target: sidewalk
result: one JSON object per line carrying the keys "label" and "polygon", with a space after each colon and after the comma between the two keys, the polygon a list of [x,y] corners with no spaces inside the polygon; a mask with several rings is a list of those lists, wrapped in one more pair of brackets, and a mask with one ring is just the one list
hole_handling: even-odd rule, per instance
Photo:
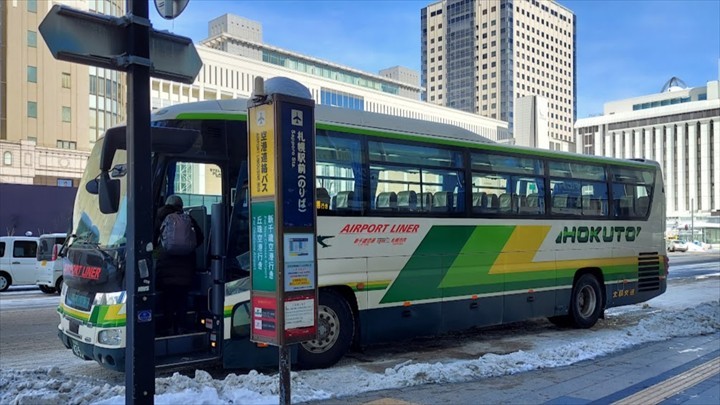
{"label": "sidewalk", "polygon": [[314,401],[306,404],[319,405],[343,404],[388,405],[489,404],[608,404],[616,403],[629,404],[668,404],[713,405],[720,404],[720,332],[711,335],[679,338],[661,342],[650,343],[597,359],[581,362],[571,366],[540,370],[464,383],[425,385],[364,393],[351,397],[336,398],[324,401]]}

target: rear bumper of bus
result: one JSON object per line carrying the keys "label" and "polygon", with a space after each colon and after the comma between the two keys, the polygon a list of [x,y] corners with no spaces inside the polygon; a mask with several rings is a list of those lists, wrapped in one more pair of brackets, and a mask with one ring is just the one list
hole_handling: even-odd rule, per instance
{"label": "rear bumper of bus", "polygon": [[58,337],[66,348],[71,350],[76,356],[85,360],[94,360],[101,364],[106,368],[120,372],[124,371],[125,363],[125,348],[112,349],[101,347],[83,342],[66,334],[60,329],[58,329]]}

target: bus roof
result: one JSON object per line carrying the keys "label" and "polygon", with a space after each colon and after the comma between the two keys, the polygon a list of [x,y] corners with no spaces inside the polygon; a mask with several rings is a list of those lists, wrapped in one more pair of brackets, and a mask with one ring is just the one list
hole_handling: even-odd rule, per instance
{"label": "bus roof", "polygon": [[[348,109],[323,105],[316,105],[315,109],[317,121],[321,123],[374,130],[440,138],[476,143],[496,143],[491,140],[466,129],[452,125],[358,110]],[[224,100],[214,100],[175,105],[158,110],[153,113],[153,120],[164,120],[178,118],[182,115],[190,113],[195,114],[211,114],[215,113],[226,114],[246,114],[248,99],[226,99]]]}

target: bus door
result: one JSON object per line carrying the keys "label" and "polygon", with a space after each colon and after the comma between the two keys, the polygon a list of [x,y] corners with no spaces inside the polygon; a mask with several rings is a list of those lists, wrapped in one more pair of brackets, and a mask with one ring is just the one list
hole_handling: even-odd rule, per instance
{"label": "bus door", "polygon": [[[159,209],[170,195],[175,195],[181,198],[183,203],[183,210],[193,218],[200,228],[204,240],[195,250],[195,271],[189,293],[186,297],[176,297],[166,296],[158,279],[161,275],[156,271],[157,299],[157,310],[161,312],[167,306],[164,300],[185,300],[187,311],[184,318],[180,323],[183,330],[169,335],[183,337],[171,343],[165,343],[167,347],[156,344],[156,353],[161,356],[195,351],[200,352],[206,351],[211,347],[210,340],[212,329],[207,327],[207,319],[223,319],[222,304],[219,309],[213,303],[219,300],[214,295],[221,294],[214,286],[223,278],[211,272],[210,250],[213,243],[212,232],[213,216],[212,205],[222,202],[223,179],[221,167],[217,163],[203,162],[194,162],[178,160],[168,162],[156,204]],[[164,324],[169,323],[166,318]]]}

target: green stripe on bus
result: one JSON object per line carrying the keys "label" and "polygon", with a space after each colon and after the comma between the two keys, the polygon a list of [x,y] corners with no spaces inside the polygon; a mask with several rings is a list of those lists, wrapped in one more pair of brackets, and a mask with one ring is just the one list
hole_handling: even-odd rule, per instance
{"label": "green stripe on bus", "polygon": [[424,238],[381,300],[381,303],[389,303],[442,297],[442,291],[438,287],[450,266],[476,228],[472,226],[433,226]]}
{"label": "green stripe on bus", "polygon": [[185,112],[177,114],[175,120],[222,120],[243,121],[247,121],[247,117],[245,113],[240,113],[230,111],[226,113],[220,113],[214,112],[210,113],[196,112]]}
{"label": "green stripe on bus", "polygon": [[439,286],[441,288],[451,289],[455,287],[461,287],[502,283],[503,274],[490,275],[489,271],[506,244],[514,230],[516,226],[476,226],[459,254],[454,260]]}

